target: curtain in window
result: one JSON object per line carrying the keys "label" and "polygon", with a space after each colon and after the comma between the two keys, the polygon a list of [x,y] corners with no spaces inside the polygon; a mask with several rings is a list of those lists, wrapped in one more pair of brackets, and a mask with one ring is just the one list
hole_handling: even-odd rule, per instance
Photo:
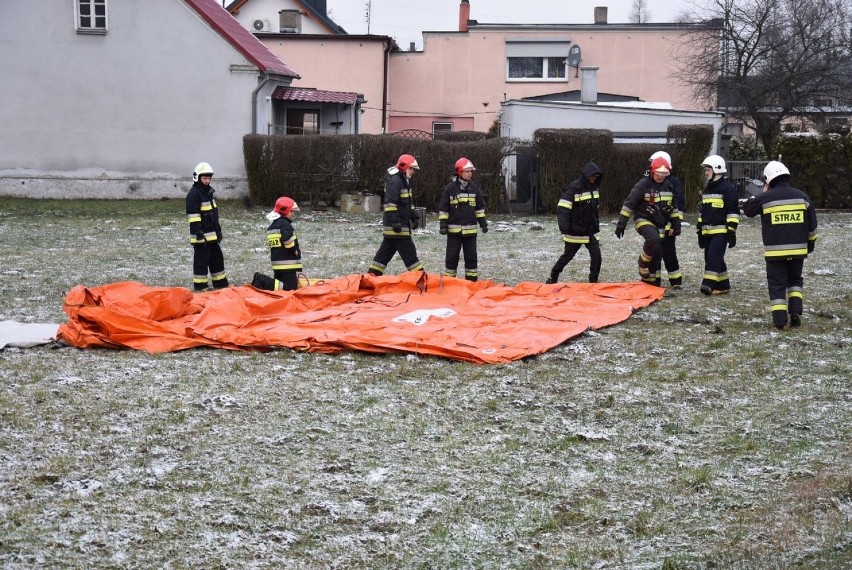
{"label": "curtain in window", "polygon": [[508,57],[509,67],[508,78],[543,78],[543,59],[531,57]]}

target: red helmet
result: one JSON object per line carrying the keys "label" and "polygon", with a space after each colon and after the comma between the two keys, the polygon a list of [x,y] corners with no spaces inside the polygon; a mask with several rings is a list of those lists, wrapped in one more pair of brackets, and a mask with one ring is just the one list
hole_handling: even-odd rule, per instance
{"label": "red helmet", "polygon": [[407,154],[403,154],[397,159],[396,167],[399,171],[404,172],[411,168],[419,169],[419,166],[414,156]]}
{"label": "red helmet", "polygon": [[668,175],[671,169],[670,164],[664,157],[660,156],[651,161],[650,169],[649,169],[651,173],[660,173]]}
{"label": "red helmet", "polygon": [[455,172],[457,176],[460,176],[463,170],[476,170],[473,164],[468,158],[462,157],[456,161],[455,166]]}
{"label": "red helmet", "polygon": [[296,202],[292,198],[284,196],[277,199],[274,206],[274,212],[280,214],[281,216],[288,217],[292,211],[298,211],[300,210]]}

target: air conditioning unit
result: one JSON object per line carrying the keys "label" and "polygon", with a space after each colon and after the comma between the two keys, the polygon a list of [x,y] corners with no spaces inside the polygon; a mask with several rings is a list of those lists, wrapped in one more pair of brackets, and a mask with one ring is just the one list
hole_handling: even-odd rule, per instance
{"label": "air conditioning unit", "polygon": [[271,32],[271,22],[267,19],[255,19],[252,24],[253,30],[256,32]]}

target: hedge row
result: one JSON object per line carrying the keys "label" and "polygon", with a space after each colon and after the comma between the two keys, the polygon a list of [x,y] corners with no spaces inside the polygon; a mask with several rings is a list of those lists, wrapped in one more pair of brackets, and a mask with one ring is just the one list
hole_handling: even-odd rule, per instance
{"label": "hedge row", "polygon": [[502,167],[505,142],[499,139],[461,142],[438,140],[422,140],[388,135],[300,136],[281,136],[247,135],[244,139],[244,152],[251,199],[256,204],[267,206],[273,204],[277,196],[288,195],[300,202],[310,203],[313,208],[337,204],[343,194],[369,193],[382,194],[388,175],[387,170],[394,165],[399,155],[406,153],[416,156],[420,168],[412,182],[417,205],[433,209],[437,207],[442,191],[452,177],[455,161],[465,155],[476,167],[476,181],[483,187],[489,205],[500,204],[503,185]]}
{"label": "hedge row", "polygon": [[611,132],[607,130],[541,129],[535,132],[534,147],[539,160],[540,191],[542,210],[553,213],[562,191],[569,182],[577,178],[584,164],[592,160],[603,170],[603,180],[601,186],[601,210],[607,213],[617,213],[630,190],[647,169],[649,155],[658,150],[664,150],[671,155],[674,168],[673,173],[684,183],[688,209],[696,204],[703,186],[701,163],[712,146],[713,128],[708,125],[670,127],[667,137],[669,142],[664,145],[615,143]]}
{"label": "hedge row", "polygon": [[[420,168],[413,181],[416,204],[435,210],[443,189],[452,176],[454,163],[461,155],[469,158],[477,167],[475,178],[485,192],[489,211],[496,211],[505,205],[504,159],[530,143],[505,139],[478,137],[466,133],[462,136],[448,136],[434,141],[389,135],[299,136],[247,135],[244,139],[244,152],[251,199],[257,205],[270,206],[280,195],[288,195],[315,208],[339,204],[342,194],[363,193],[381,193],[388,176],[387,172],[400,154],[409,153],[417,158]],[[586,162],[595,161],[605,173],[601,189],[601,210],[606,213],[617,212],[630,189],[646,170],[649,156],[656,150],[666,150],[672,156],[675,175],[683,181],[686,192],[687,211],[694,212],[704,185],[701,164],[712,146],[713,128],[708,125],[689,126],[675,125],[668,129],[666,145],[614,143],[611,131],[580,129],[541,129],[535,132],[530,151],[537,157],[538,213],[554,213],[562,189],[575,179]],[[776,150],[793,174],[793,184],[808,192],[820,207],[847,208],[852,205],[852,138],[832,135],[820,137],[783,137]]]}
{"label": "hedge row", "polygon": [[774,147],[774,157],[779,157],[791,173],[791,184],[809,194],[816,205],[821,208],[852,208],[852,136],[846,135],[827,134],[820,136],[780,136]]}

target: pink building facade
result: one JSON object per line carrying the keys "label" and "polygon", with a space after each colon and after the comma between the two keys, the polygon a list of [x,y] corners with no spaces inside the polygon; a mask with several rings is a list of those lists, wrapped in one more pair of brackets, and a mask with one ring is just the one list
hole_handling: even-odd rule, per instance
{"label": "pink building facade", "polygon": [[484,132],[497,127],[503,101],[581,91],[579,66],[597,66],[597,92],[630,97],[645,102],[664,103],[677,110],[706,111],[678,79],[680,62],[688,62],[689,41],[697,34],[708,34],[707,29],[693,24],[606,24],[606,8],[597,8],[595,24],[486,24],[470,19],[470,2],[461,0],[457,32],[424,32],[423,51],[400,51],[390,37],[307,34],[255,34],[274,53],[298,71],[301,78],[293,82],[294,87],[301,86],[362,94],[360,133],[395,132],[406,129],[417,129],[429,132],[471,130]]}

